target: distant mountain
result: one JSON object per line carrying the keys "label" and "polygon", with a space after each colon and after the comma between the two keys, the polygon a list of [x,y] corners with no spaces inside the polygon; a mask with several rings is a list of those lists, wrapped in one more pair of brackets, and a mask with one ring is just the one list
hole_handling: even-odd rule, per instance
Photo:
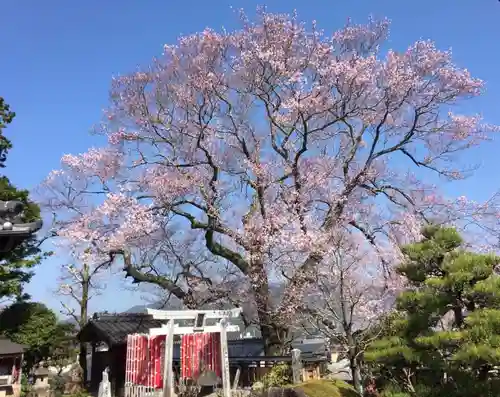
{"label": "distant mountain", "polygon": [[[178,310],[183,309],[182,303],[177,299],[172,298],[165,304],[162,302],[158,302],[150,304],[142,305],[136,305],[125,311],[125,313],[146,313],[147,308],[159,309],[172,310]],[[279,303],[285,287],[284,284],[274,283],[270,283],[270,289],[271,301],[276,304]],[[228,303],[229,304],[222,304],[222,306],[218,306],[218,309],[230,309],[234,307],[234,306]],[[203,309],[210,309],[210,307],[208,306]],[[247,310],[244,306],[242,310]]]}
{"label": "distant mountain", "polygon": [[69,316],[62,319],[61,318],[61,323],[64,324],[78,325],[78,320],[70,316]]}
{"label": "distant mountain", "polygon": [[181,303],[177,301],[178,302],[170,302],[166,305],[162,302],[158,302],[150,304],[142,305],[136,305],[132,307],[125,311],[125,313],[146,313],[146,309],[148,308],[157,309],[174,310],[178,310],[183,308],[182,304]]}
{"label": "distant mountain", "polygon": [[153,305],[136,305],[130,308],[123,313],[146,313],[146,309],[148,308],[159,309],[162,307],[155,307],[159,305],[157,305],[151,304]]}

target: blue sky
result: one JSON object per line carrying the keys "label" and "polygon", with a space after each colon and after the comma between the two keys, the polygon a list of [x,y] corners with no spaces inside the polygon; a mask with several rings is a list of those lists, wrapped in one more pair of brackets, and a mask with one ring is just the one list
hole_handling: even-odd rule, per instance
{"label": "blue sky", "polygon": [[[18,0],[3,2],[0,16],[2,35],[0,70],[0,93],[17,113],[17,118],[7,131],[16,146],[8,158],[6,173],[18,186],[33,188],[53,169],[58,168],[60,157],[66,153],[79,153],[98,143],[88,132],[92,125],[99,121],[102,109],[106,106],[111,75],[127,72],[161,54],[163,44],[175,42],[180,35],[199,31],[207,27],[233,29],[238,22],[232,8],[243,8],[251,13],[263,2],[228,0],[201,1],[133,0],[37,1]],[[269,11],[290,12],[297,8],[301,20],[317,20],[320,27],[330,32],[343,25],[349,16],[357,22],[364,22],[369,14],[392,19],[389,47],[404,49],[419,38],[433,39],[441,49],[452,48],[456,62],[487,82],[487,95],[470,103],[465,110],[482,113],[489,122],[500,124],[500,77],[498,73],[500,54],[496,49],[500,42],[500,3],[496,0],[424,0],[413,2],[400,0],[299,1],[274,0],[267,3]],[[465,194],[479,200],[485,198],[500,186],[495,176],[500,143],[494,142],[474,152],[469,161],[482,163],[482,168],[474,178],[446,189],[449,194]],[[58,309],[58,299],[52,292],[64,257],[56,256],[42,264],[28,289],[34,298]],[[141,294],[121,290],[116,279],[92,305],[92,310],[122,310],[140,302]]]}

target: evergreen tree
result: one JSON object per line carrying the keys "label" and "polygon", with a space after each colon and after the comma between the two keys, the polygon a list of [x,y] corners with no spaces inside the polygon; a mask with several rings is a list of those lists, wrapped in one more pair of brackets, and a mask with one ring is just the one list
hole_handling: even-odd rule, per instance
{"label": "evergreen tree", "polygon": [[386,328],[385,337],[374,343],[364,357],[376,365],[385,377],[398,383],[409,395],[428,396],[452,395],[457,396],[499,396],[500,390],[494,370],[500,365],[500,278],[495,271],[500,259],[494,255],[487,255],[469,252],[461,248],[462,239],[455,229],[432,226],[423,231],[424,238],[421,242],[404,247],[406,261],[398,267],[398,272],[407,277],[410,287],[397,299],[397,311],[392,316]]}
{"label": "evergreen tree", "polygon": [[[32,275],[31,269],[50,253],[43,253],[39,248],[40,243],[34,235],[24,241],[9,252],[0,252],[0,300],[7,298],[23,299],[27,297],[23,292],[23,285],[29,281]],[[25,206],[23,217],[23,222],[30,222],[40,218],[40,211],[39,206],[29,200],[29,191],[22,189],[18,189],[12,185],[8,178],[4,176],[0,176],[0,200],[5,201],[21,201]],[[11,141],[5,137],[4,132],[5,127],[14,120],[15,114],[9,108],[4,99],[0,97],[0,168],[5,167],[5,161],[8,150],[12,148]]]}
{"label": "evergreen tree", "polygon": [[5,102],[4,98],[0,97],[0,168],[5,167],[5,162],[8,150],[12,148],[12,143],[3,133],[4,128],[11,123],[15,116],[15,113],[11,111],[9,105]]}
{"label": "evergreen tree", "polygon": [[73,324],[60,322],[57,317],[56,313],[48,308],[44,304],[37,302],[17,302],[4,309],[0,314],[0,333],[6,336],[13,341],[25,346],[24,361],[25,369],[29,371],[36,365],[42,361],[46,363],[60,367],[73,362],[76,356],[75,328]]}

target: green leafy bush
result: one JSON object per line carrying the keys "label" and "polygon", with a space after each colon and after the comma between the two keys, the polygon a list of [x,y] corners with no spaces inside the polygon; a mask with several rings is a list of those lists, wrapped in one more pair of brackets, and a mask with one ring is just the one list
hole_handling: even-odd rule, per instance
{"label": "green leafy bush", "polygon": [[30,393],[32,390],[32,385],[29,384],[27,375],[23,373],[21,377],[21,397],[27,397]]}
{"label": "green leafy bush", "polygon": [[291,369],[289,365],[285,363],[274,365],[271,369],[261,380],[261,381],[265,388],[272,387],[282,387],[291,383]]}
{"label": "green leafy bush", "polygon": [[53,392],[54,397],[62,397],[64,393],[65,389],[66,380],[63,376],[57,375],[55,376],[49,380],[50,387]]}

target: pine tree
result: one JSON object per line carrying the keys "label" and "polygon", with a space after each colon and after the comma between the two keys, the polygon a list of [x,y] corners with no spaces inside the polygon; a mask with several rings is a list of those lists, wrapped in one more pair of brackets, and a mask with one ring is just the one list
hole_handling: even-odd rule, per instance
{"label": "pine tree", "polygon": [[500,395],[500,388],[494,374],[495,367],[500,365],[500,278],[494,270],[500,262],[500,257],[469,252],[462,248],[462,239],[455,229],[432,226],[423,231],[424,238],[421,242],[404,247],[406,261],[398,267],[398,272],[407,277],[410,287],[397,299],[397,311],[392,315],[384,338],[374,343],[365,356],[367,360],[377,365],[386,378],[394,380],[410,395],[427,396],[487,396]]}
{"label": "pine tree", "polygon": [[15,113],[11,111],[9,105],[5,102],[4,98],[0,97],[0,168],[6,167],[4,165],[8,151],[8,150],[12,148],[12,144],[10,140],[3,134],[3,130],[6,126],[12,122],[15,116]]}
{"label": "pine tree", "polygon": [[[43,253],[40,247],[40,243],[34,235],[17,246],[9,252],[0,252],[0,301],[6,298],[22,299],[27,297],[23,292],[23,286],[31,279],[33,266],[39,263],[46,256],[51,254],[48,252]],[[0,176],[0,200],[5,201],[19,201],[23,203],[25,207],[23,214],[23,221],[30,222],[40,218],[40,210],[39,206],[29,200],[29,191],[22,189],[17,189],[6,176]],[[4,134],[4,128],[13,121],[16,114],[9,109],[9,105],[5,103],[4,99],[0,97],[0,168],[4,168],[6,157],[8,150],[12,148],[12,143]]]}

